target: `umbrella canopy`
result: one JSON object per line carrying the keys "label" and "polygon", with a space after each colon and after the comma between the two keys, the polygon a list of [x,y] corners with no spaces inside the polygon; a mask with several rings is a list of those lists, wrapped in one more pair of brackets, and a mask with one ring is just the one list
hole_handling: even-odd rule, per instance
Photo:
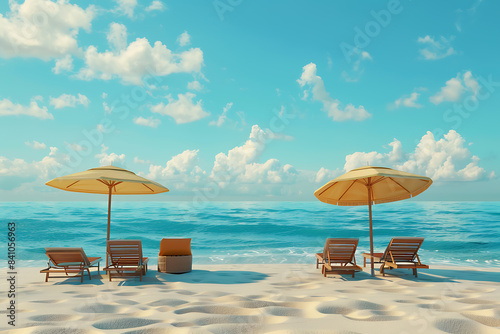
{"label": "umbrella canopy", "polygon": [[56,178],[46,183],[46,185],[67,191],[101,194],[108,194],[108,219],[107,240],[109,240],[110,231],[111,198],[112,194],[119,195],[130,195],[153,194],[167,192],[170,190],[160,184],[139,176],[132,172],[115,166],[103,166],[72,174]]}
{"label": "umbrella canopy", "polygon": [[46,183],[46,185],[67,191],[102,194],[109,194],[111,186],[113,195],[126,195],[153,194],[167,192],[170,190],[160,184],[139,176],[132,172],[115,166],[103,166],[72,174],[56,178]]}
{"label": "umbrella canopy", "polygon": [[[370,252],[373,257],[373,243],[372,212],[371,208],[372,204],[377,204],[397,201],[413,197],[425,191],[433,182],[430,178],[388,168],[382,167],[365,166],[360,168],[354,169],[334,179],[315,191],[314,195],[321,201],[330,204],[342,206],[352,206],[369,205],[370,237]],[[372,259],[371,264],[371,273],[374,277],[374,264]]]}

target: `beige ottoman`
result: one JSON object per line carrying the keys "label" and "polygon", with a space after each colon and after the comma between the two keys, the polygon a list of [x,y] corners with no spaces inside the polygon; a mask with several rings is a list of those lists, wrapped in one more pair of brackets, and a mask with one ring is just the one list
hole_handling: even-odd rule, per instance
{"label": "beige ottoman", "polygon": [[189,272],[192,271],[192,255],[180,255],[176,256],[158,256],[158,271],[165,273],[172,273],[176,274]]}
{"label": "beige ottoman", "polygon": [[177,239],[170,239],[162,239],[160,245],[160,250],[158,260],[158,271],[160,272],[177,274],[189,272],[192,270],[191,238]]}

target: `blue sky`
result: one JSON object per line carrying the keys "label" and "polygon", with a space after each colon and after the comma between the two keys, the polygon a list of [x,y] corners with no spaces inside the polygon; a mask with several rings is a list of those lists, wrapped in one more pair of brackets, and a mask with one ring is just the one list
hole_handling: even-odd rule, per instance
{"label": "blue sky", "polygon": [[0,4],[0,22],[0,199],[5,200],[86,200],[93,195],[69,194],[44,186],[45,182],[57,176],[112,163],[153,179],[172,189],[170,193],[146,200],[189,200],[198,196],[208,200],[314,200],[313,191],[345,171],[367,164],[388,166],[431,177],[436,183],[416,199],[437,200],[499,200],[499,125],[500,79],[497,50],[500,40],[498,20],[500,5],[493,1],[461,1],[437,3],[428,1],[317,2],[281,1],[155,1],[138,3],[133,0],[103,2],[30,0]]}

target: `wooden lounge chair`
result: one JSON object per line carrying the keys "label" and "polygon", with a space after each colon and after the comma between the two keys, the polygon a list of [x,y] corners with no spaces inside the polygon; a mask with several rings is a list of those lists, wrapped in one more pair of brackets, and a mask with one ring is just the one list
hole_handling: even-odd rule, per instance
{"label": "wooden lounge chair", "polygon": [[178,274],[190,272],[192,269],[191,238],[175,239],[169,239],[165,238],[161,240],[158,261],[158,271],[166,273]]}
{"label": "wooden lounge chair", "polygon": [[369,253],[363,253],[364,261],[364,266],[366,266],[366,259],[371,259],[371,261],[381,263],[380,272],[385,277],[385,269],[388,268],[392,269],[393,268],[412,269],[415,277],[417,277],[417,269],[428,269],[429,265],[422,264],[417,253],[425,238],[405,237],[398,237],[392,239],[384,253],[374,253],[373,259]]}
{"label": "wooden lounge chair", "polygon": [[[45,273],[46,275],[45,282],[48,282],[49,277],[56,278],[67,278],[69,273],[74,273],[78,274],[70,277],[81,277],[81,282],[83,282],[84,272],[87,271],[91,280],[90,267],[97,267],[99,275],[101,257],[87,257],[83,249],[84,248],[60,247],[50,247],[45,249],[46,253],[49,259],[48,268],[41,270],[40,273]],[[65,273],[65,276],[50,276],[51,273]]]}
{"label": "wooden lounge chair", "polygon": [[108,272],[110,282],[112,277],[139,276],[141,282],[142,280],[142,276],[146,274],[147,270],[148,257],[143,257],[142,250],[142,244],[140,240],[109,240],[107,244],[107,253],[109,257],[109,265],[103,269]]}
{"label": "wooden lounge chair", "polygon": [[362,271],[363,269],[356,264],[355,253],[359,239],[341,238],[328,238],[325,243],[324,249],[323,253],[316,253],[317,261],[317,268],[320,263],[322,264],[322,273],[325,277],[329,274],[350,274],[355,277],[355,271]]}

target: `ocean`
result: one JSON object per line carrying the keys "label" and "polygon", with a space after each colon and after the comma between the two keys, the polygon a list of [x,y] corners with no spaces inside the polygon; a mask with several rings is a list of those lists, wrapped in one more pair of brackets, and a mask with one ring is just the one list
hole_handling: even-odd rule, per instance
{"label": "ocean", "polygon": [[[111,239],[142,239],[144,256],[150,257],[151,263],[156,264],[161,238],[192,237],[193,264],[298,263],[315,263],[314,253],[322,251],[326,237],[346,237],[359,238],[357,261],[362,264],[361,253],[369,251],[368,207],[342,207],[316,202],[209,202],[205,203],[181,202],[133,202],[113,201],[112,206]],[[373,218],[375,251],[383,251],[392,237],[400,236],[426,237],[419,254],[423,263],[434,264],[489,266],[500,267],[500,202],[421,202],[409,200],[373,206]],[[107,201],[97,202],[9,202],[0,204],[0,220],[2,224],[2,235],[7,236],[7,222],[16,222],[16,266],[44,266],[47,261],[44,251],[44,247],[83,247],[88,256],[105,256],[107,213]],[[0,241],[1,267],[6,267],[7,253],[7,240]]]}

